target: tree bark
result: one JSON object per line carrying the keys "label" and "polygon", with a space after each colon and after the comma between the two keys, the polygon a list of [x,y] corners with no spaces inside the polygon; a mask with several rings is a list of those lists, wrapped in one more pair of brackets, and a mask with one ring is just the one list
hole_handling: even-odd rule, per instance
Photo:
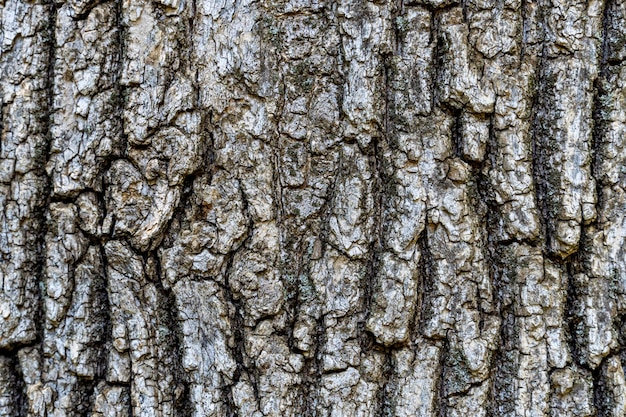
{"label": "tree bark", "polygon": [[626,359],[626,0],[339,0],[123,0],[0,0],[0,416],[460,416],[626,416],[626,381],[621,361]]}

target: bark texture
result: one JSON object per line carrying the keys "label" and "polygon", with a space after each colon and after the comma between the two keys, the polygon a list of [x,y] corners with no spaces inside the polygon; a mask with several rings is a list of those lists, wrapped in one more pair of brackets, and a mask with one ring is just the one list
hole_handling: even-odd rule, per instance
{"label": "bark texture", "polygon": [[0,0],[0,416],[236,416],[613,417],[626,417],[626,381],[622,364],[626,357],[626,0],[152,0]]}

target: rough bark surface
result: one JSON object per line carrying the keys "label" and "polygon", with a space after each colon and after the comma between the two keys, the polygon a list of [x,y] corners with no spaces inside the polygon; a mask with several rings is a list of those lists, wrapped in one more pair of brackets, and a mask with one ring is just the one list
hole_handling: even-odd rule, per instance
{"label": "rough bark surface", "polygon": [[277,416],[457,416],[461,417],[626,416],[626,380],[622,363],[626,358],[626,0],[236,0],[0,0],[0,416]]}

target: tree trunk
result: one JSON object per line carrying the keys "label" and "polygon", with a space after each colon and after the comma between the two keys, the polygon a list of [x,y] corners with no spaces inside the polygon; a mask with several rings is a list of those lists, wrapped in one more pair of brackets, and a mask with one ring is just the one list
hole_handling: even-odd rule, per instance
{"label": "tree trunk", "polygon": [[94,1],[0,0],[0,416],[494,416],[626,416],[626,382],[621,361],[626,359],[626,0],[404,0],[391,1],[339,0],[154,0]]}

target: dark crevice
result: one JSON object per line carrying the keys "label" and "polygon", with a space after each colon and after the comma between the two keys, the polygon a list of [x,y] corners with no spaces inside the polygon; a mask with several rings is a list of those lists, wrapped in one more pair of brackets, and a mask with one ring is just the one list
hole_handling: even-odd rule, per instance
{"label": "dark crevice", "polygon": [[392,405],[393,393],[391,390],[392,387],[390,383],[393,372],[393,365],[391,351],[387,350],[385,353],[385,361],[383,365],[381,381],[380,382],[380,387],[377,393],[378,410],[375,415],[378,417],[387,417],[393,415]]}
{"label": "dark crevice", "polygon": [[[116,0],[115,25],[117,28],[117,51],[118,55],[116,73],[114,82],[117,92],[115,96],[116,100],[115,107],[118,111],[118,115],[111,115],[119,121],[119,140],[120,138],[119,148],[121,151],[119,155],[114,155],[107,160],[109,168],[114,161],[116,156],[123,159],[127,154],[128,138],[126,134],[124,114],[126,99],[128,93],[128,89],[122,82],[124,67],[124,61],[126,57],[126,50],[127,46],[125,40],[127,37],[127,27],[123,22],[124,11],[122,5],[122,0]],[[103,189],[107,187],[103,182]],[[102,171],[107,173],[107,170]]]}
{"label": "dark crevice", "polygon": [[529,25],[527,13],[528,4],[528,0],[520,0],[520,6],[519,10],[521,14],[522,24],[521,36],[520,45],[520,65],[524,60],[526,55],[526,51],[528,40],[528,32],[529,30],[528,25]]}
{"label": "dark crevice", "polygon": [[[257,404],[259,403],[259,395],[257,377],[255,369],[249,369],[249,364],[247,358],[245,347],[245,329],[244,320],[245,308],[241,299],[235,298],[229,282],[233,266],[234,261],[237,251],[233,251],[226,256],[224,272],[224,296],[227,302],[234,343],[231,351],[237,366],[233,378],[232,386],[236,385],[242,378],[244,373],[249,377]],[[238,416],[232,394],[232,387],[224,399],[229,416]],[[246,248],[247,242],[251,239],[252,227],[252,223],[248,228],[248,234],[242,243],[241,248]],[[244,211],[248,210],[247,202],[244,197]]]}
{"label": "dark crevice", "polygon": [[[375,197],[373,212],[374,221],[372,229],[373,238],[370,243],[368,253],[367,268],[365,284],[363,289],[364,305],[363,319],[359,324],[360,334],[362,334],[361,345],[363,352],[367,352],[368,346],[376,343],[373,335],[365,330],[365,325],[370,312],[373,299],[373,290],[376,286],[378,272],[383,268],[381,256],[384,246],[383,240],[384,228],[384,207],[387,194],[391,191],[386,187],[392,180],[386,173],[388,168],[384,166],[385,162],[384,154],[388,151],[393,128],[390,111],[393,69],[393,56],[388,53],[382,56],[383,76],[382,94],[384,98],[384,114],[382,138],[373,138],[373,150],[375,161],[375,170],[374,183],[372,187],[372,192]],[[378,348],[384,352],[385,358],[384,364],[377,394],[378,414],[383,417],[389,407],[386,394],[391,376],[391,350]],[[397,46],[397,35],[393,41]]]}
{"label": "dark crevice", "polygon": [[40,157],[36,164],[42,187],[39,204],[34,209],[33,216],[39,223],[35,232],[36,236],[34,243],[36,247],[36,256],[33,275],[38,279],[34,294],[39,304],[35,314],[35,321],[37,328],[37,337],[36,342],[42,343],[44,338],[45,308],[44,304],[46,252],[45,237],[48,232],[47,218],[50,201],[52,193],[51,180],[45,171],[45,167],[50,157],[50,150],[52,139],[54,88],[54,76],[56,56],[56,35],[55,31],[57,14],[57,7],[54,1],[50,0],[46,38],[47,44],[47,55],[48,61],[45,86],[46,98],[46,108],[42,119],[45,142],[41,144],[35,144],[35,147],[39,146],[43,147],[38,153]]}
{"label": "dark crevice", "polygon": [[423,311],[425,304],[424,300],[426,291],[425,285],[427,277],[433,272],[428,270],[427,264],[432,265],[432,259],[427,244],[425,231],[422,231],[417,239],[416,246],[416,251],[419,251],[420,255],[415,274],[417,275],[416,296],[414,312],[408,323],[410,343],[414,345],[416,344],[419,336],[419,324],[423,322],[424,313]]}
{"label": "dark crevice", "polygon": [[189,392],[189,385],[187,381],[187,376],[182,364],[183,354],[183,331],[176,316],[177,306],[174,292],[170,288],[163,285],[163,272],[158,254],[154,250],[144,262],[155,276],[151,278],[160,296],[156,308],[158,316],[159,331],[157,344],[163,350],[159,358],[159,365],[165,365],[161,372],[169,372],[173,379],[171,388],[177,417],[190,417],[193,413],[192,403],[188,400]]}
{"label": "dark crevice", "polygon": [[[485,147],[485,154],[482,161],[470,164],[475,181],[476,191],[474,196],[478,213],[481,218],[481,230],[484,261],[486,265],[486,271],[491,288],[491,299],[485,300],[487,305],[492,306],[490,312],[485,311],[478,286],[476,290],[476,298],[480,315],[480,328],[481,334],[484,329],[485,317],[492,314],[499,309],[499,293],[496,288],[497,260],[496,254],[503,243],[495,240],[498,221],[497,217],[502,211],[497,207],[487,168],[490,164],[495,167],[495,151],[498,146],[494,128],[494,116],[489,117],[489,133]],[[489,384],[487,414],[490,414],[495,407],[496,389],[496,376],[492,370],[489,376],[489,380],[483,383]],[[497,365],[498,348],[491,352],[489,369],[493,370]],[[501,346],[501,341],[495,346]]]}
{"label": "dark crevice", "polygon": [[[535,195],[535,199],[539,213],[539,218],[541,229],[540,236],[548,237],[549,209],[549,203],[547,194],[546,177],[547,161],[544,152],[543,145],[540,138],[543,133],[542,131],[541,108],[543,98],[540,92],[547,91],[542,77],[544,69],[543,68],[544,59],[541,58],[537,67],[535,78],[536,82],[530,83],[530,85],[535,87],[535,91],[532,91],[533,98],[531,104],[530,116],[531,124],[530,131],[531,139],[533,180]],[[544,237],[543,241],[543,252],[547,253],[546,240]]]}
{"label": "dark crevice", "polygon": [[99,293],[101,297],[102,307],[102,315],[103,335],[98,360],[100,367],[98,374],[99,377],[106,375],[108,364],[107,358],[108,350],[112,345],[112,330],[111,303],[109,299],[108,285],[108,260],[105,249],[103,244],[98,246],[102,265],[100,280],[101,287]]}
{"label": "dark crevice", "polygon": [[512,306],[500,307],[500,317],[502,317],[502,323],[500,329],[499,344],[493,356],[492,378],[491,399],[487,412],[488,417],[498,417],[504,415],[508,415],[514,412],[513,404],[511,400],[514,396],[516,368],[514,347],[515,325],[515,317],[512,311]]}
{"label": "dark crevice", "polygon": [[583,224],[581,227],[581,243],[589,231],[589,227],[598,226],[603,204],[603,196],[602,189],[604,184],[601,175],[602,149],[602,144],[605,131],[605,121],[603,103],[606,99],[606,94],[612,91],[605,91],[606,87],[604,83],[607,77],[609,70],[608,60],[609,54],[608,36],[610,13],[611,6],[613,2],[609,0],[604,7],[602,25],[601,56],[598,65],[598,75],[593,84],[593,102],[592,115],[593,127],[590,145],[590,156],[591,160],[590,173],[595,182],[596,204],[595,202],[596,215],[596,219],[588,225]]}
{"label": "dark crevice", "polygon": [[78,389],[82,398],[81,403],[76,406],[76,415],[83,417],[88,417],[92,416],[95,398],[96,386],[99,381],[98,379],[82,378],[78,377],[77,380]]}
{"label": "dark crevice", "polygon": [[463,156],[463,145],[462,122],[462,109],[450,109],[451,117],[453,118],[453,122],[451,131],[453,151],[453,155],[460,159],[464,159]]}
{"label": "dark crevice", "polygon": [[423,334],[423,329],[421,326],[430,319],[430,313],[427,309],[429,300],[427,295],[435,293],[434,288],[435,271],[434,258],[429,243],[429,236],[428,226],[430,223],[427,213],[425,220],[426,225],[424,230],[420,236],[418,242],[421,253],[421,259],[419,264],[421,280],[420,281],[420,291],[417,298],[420,299],[419,311],[416,307],[416,319],[414,330],[414,341]]}
{"label": "dark crevice", "polygon": [[[391,15],[391,24],[393,28],[393,34],[394,32],[393,41],[393,51],[395,55],[402,55],[402,41],[404,37],[404,32],[408,29],[403,27],[407,24],[403,21],[404,9],[404,4],[402,0],[394,0]],[[387,96],[390,91],[388,82],[385,84]],[[385,67],[386,72],[389,71],[386,64]],[[388,104],[388,98],[385,103]]]}
{"label": "dark crevice", "polygon": [[382,266],[380,256],[383,245],[382,241],[384,208],[384,202],[386,191],[383,186],[390,181],[385,175],[383,156],[384,149],[388,146],[389,130],[389,101],[387,95],[389,83],[389,65],[387,54],[383,59],[384,88],[385,108],[382,138],[373,137],[371,150],[374,158],[374,172],[371,192],[374,197],[374,206],[371,215],[373,217],[372,236],[368,246],[366,265],[365,279],[361,280],[361,291],[363,295],[362,318],[358,323],[361,347],[364,353],[368,346],[374,343],[373,335],[366,331],[365,326],[368,314],[371,310],[372,298],[378,272]]}
{"label": "dark crevice", "polygon": [[24,377],[16,354],[12,354],[10,359],[11,361],[10,365],[13,376],[13,388],[16,395],[14,399],[15,409],[18,413],[18,417],[25,417],[29,415],[28,410],[28,401],[27,390],[28,388],[24,380]]}
{"label": "dark crevice", "polygon": [[515,411],[511,400],[515,392],[516,368],[518,364],[516,358],[516,348],[517,338],[515,308],[516,296],[513,292],[516,277],[511,276],[511,264],[518,261],[504,255],[510,243],[496,240],[492,229],[497,223],[496,214],[489,210],[487,214],[488,220],[487,250],[485,256],[489,266],[490,278],[493,286],[494,302],[494,308],[501,320],[497,349],[493,352],[491,370],[492,368],[490,403],[487,411],[489,417],[496,417],[502,415],[507,415]]}
{"label": "dark crevice", "polygon": [[614,417],[610,409],[613,404],[612,403],[614,399],[607,395],[606,392],[608,388],[606,385],[606,375],[605,375],[608,357],[605,357],[596,369],[592,370],[591,374],[593,381],[593,399],[594,405],[597,411],[597,417]]}
{"label": "dark crevice", "polygon": [[[433,256],[429,243],[429,233],[428,226],[430,222],[427,213],[425,221],[426,226],[418,241],[419,249],[421,252],[421,258],[419,264],[420,278],[420,285],[418,291],[418,298],[419,302],[416,307],[415,322],[412,332],[412,344],[423,343],[420,339],[423,337],[423,332],[422,325],[430,319],[430,313],[428,310],[428,294],[434,293],[433,288],[433,282],[435,275],[435,268]],[[429,339],[434,342],[438,340],[441,345],[439,360],[437,366],[433,410],[433,414],[440,417],[446,417],[446,405],[444,376],[446,353],[449,346],[447,335],[443,339]]]}
{"label": "dark crevice", "polygon": [[579,293],[580,289],[575,284],[573,266],[569,262],[563,272],[567,277],[567,293],[565,309],[565,320],[567,332],[567,343],[574,362],[580,365],[584,366],[586,362],[580,341],[576,337],[580,335],[584,325],[580,313],[579,299],[584,294]]}
{"label": "dark crevice", "polygon": [[443,341],[443,345],[440,353],[438,367],[438,376],[435,389],[436,391],[433,414],[439,417],[447,417],[447,409],[448,404],[446,396],[446,382],[444,378],[445,377],[446,361],[449,349],[449,343],[447,337]]}

